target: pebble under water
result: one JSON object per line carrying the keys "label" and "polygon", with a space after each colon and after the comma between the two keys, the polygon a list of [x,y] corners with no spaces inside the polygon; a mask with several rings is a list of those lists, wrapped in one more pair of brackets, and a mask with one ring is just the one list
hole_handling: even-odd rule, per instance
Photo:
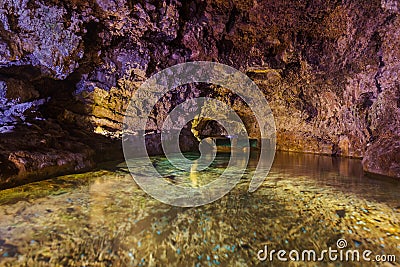
{"label": "pebble under water", "polygon": [[[215,202],[196,208],[183,208],[166,205],[152,198],[138,187],[123,163],[112,170],[107,169],[61,177],[0,191],[0,266],[7,266],[325,266],[397,266],[400,261],[400,183],[395,180],[368,177],[364,174],[359,160],[283,152],[278,152],[269,175],[260,188],[252,193],[248,193],[249,179],[257,159],[252,157],[245,175],[231,192]],[[337,249],[338,239],[345,239],[348,245],[343,249],[371,250],[373,255],[395,255],[397,260],[390,263],[330,261],[326,258],[320,262],[282,262],[277,259],[260,261],[256,254],[267,245],[270,250],[315,250],[317,253],[330,247]],[[154,163],[167,180],[177,184],[188,185],[193,179],[190,175],[173,170],[164,157],[153,157]],[[223,154],[219,154],[212,166],[195,178],[200,184],[211,180],[222,172],[229,158]]]}

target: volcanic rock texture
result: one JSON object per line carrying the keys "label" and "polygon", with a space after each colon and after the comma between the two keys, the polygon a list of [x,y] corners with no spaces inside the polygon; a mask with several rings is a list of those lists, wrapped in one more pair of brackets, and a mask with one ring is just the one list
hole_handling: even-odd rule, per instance
{"label": "volcanic rock texture", "polygon": [[[189,61],[202,60],[224,63],[247,73],[258,85],[268,100],[276,120],[278,149],[363,158],[364,169],[369,172],[400,178],[400,84],[398,77],[400,70],[400,2],[396,0],[340,1],[210,0],[203,1],[99,0],[79,1],[0,0],[0,161],[2,181],[10,181],[10,177],[28,177],[30,173],[48,168],[49,175],[58,173],[59,167],[65,171],[75,171],[93,167],[94,155],[108,151],[100,146],[105,141],[92,132],[116,138],[120,137],[124,111],[135,89],[147,78],[166,67]],[[204,95],[217,95],[218,91],[187,85],[167,95],[157,104],[150,130],[157,132],[164,117],[173,107],[188,98]]]}

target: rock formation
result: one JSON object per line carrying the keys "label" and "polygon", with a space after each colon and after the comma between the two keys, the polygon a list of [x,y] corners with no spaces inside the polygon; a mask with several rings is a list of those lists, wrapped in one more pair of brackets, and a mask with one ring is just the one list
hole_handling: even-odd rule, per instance
{"label": "rock formation", "polygon": [[[147,0],[131,1],[123,0],[57,1],[1,0],[0,5],[0,182],[0,187],[17,177],[40,172],[36,177],[91,168],[99,151],[106,151],[98,145],[104,141],[108,151],[120,136],[124,111],[135,89],[147,78],[158,71],[178,63],[197,60],[215,61],[229,65],[247,73],[258,85],[268,100],[277,122],[277,149],[363,158],[364,169],[369,172],[400,178],[400,84],[398,80],[400,69],[400,4],[399,0],[339,1],[205,0],[187,1],[167,0],[159,1]],[[163,116],[175,105],[190,97],[201,95],[218,95],[218,91],[189,85],[164,96],[156,108],[158,116],[153,119],[152,130],[157,131]],[[92,132],[108,136],[100,137]]]}

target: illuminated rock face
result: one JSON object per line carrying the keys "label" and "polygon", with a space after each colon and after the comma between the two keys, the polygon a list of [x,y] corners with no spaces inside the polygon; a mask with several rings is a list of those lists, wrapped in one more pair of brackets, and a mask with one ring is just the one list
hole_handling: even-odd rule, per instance
{"label": "illuminated rock face", "polygon": [[[68,125],[67,132],[74,128],[119,137],[125,107],[137,87],[147,78],[159,70],[183,62],[197,60],[217,61],[237,68],[247,73],[260,86],[269,102],[276,120],[278,149],[364,158],[363,164],[366,171],[400,177],[398,165],[398,138],[400,134],[400,84],[398,80],[400,69],[400,5],[398,1],[376,0],[365,3],[329,1],[274,1],[268,0],[246,1],[150,1],[101,1],[14,1],[4,0],[0,4],[0,111],[3,115],[12,103],[21,104],[34,102],[27,111],[26,117],[42,117],[62,126]],[[218,95],[218,90],[187,86],[164,97],[157,105],[155,115],[150,124],[151,130],[157,131],[165,114],[175,105],[190,97]],[[0,128],[5,132],[24,122],[17,116],[8,116],[7,122],[2,118]],[[242,110],[241,114],[250,130],[254,124],[248,110],[239,106],[234,109]],[[1,158],[8,159],[10,154],[3,154]],[[221,98],[230,98],[222,93]]]}

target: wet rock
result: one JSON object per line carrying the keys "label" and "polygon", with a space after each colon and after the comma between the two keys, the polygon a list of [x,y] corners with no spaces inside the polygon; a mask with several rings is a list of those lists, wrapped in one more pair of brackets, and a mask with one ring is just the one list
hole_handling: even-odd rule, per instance
{"label": "wet rock", "polygon": [[46,102],[46,99],[37,99],[39,96],[39,92],[35,90],[33,86],[22,81],[11,78],[0,78],[0,134],[3,133],[12,132],[16,124],[24,124],[28,115],[36,119],[42,119],[40,113],[37,112],[38,108]]}
{"label": "wet rock", "polygon": [[346,211],[343,209],[339,210],[334,211],[336,212],[336,213],[339,217],[340,218],[344,218],[346,214]]}
{"label": "wet rock", "polygon": [[15,246],[14,245],[5,243],[5,244],[0,245],[1,250],[0,253],[2,257],[14,257],[18,252],[18,248]]}
{"label": "wet rock", "polygon": [[[277,148],[283,150],[365,158],[366,171],[389,175],[396,174],[397,159],[395,150],[396,138],[400,133],[400,93],[398,81],[400,50],[399,6],[396,1],[375,1],[364,3],[330,1],[323,5],[310,1],[301,2],[239,1],[149,1],[74,1],[70,2],[16,1],[4,0],[0,5],[0,78],[8,89],[0,81],[0,110],[3,114],[11,108],[3,103],[21,104],[51,97],[40,109],[47,110],[46,118],[56,118],[60,124],[71,123],[72,127],[94,132],[110,137],[120,137],[124,112],[132,95],[142,82],[157,71],[176,64],[193,60],[214,60],[248,72],[264,93],[274,113],[277,129]],[[156,106],[149,130],[158,132],[164,117],[174,106],[191,97],[216,93],[211,89],[188,86],[164,97]],[[14,108],[11,116],[1,116],[0,132],[11,132],[17,124],[24,124],[24,117]],[[252,131],[256,128],[250,112],[241,102],[234,102],[235,108]],[[13,172],[15,167],[5,167],[6,172]],[[28,77],[29,70],[38,72]],[[154,153],[158,152],[158,145],[154,144]],[[20,102],[9,102],[19,97]],[[233,100],[221,94],[222,99]],[[379,144],[384,145],[388,150],[381,149]]]}
{"label": "wet rock", "polygon": [[[57,137],[52,137],[42,131],[35,131],[26,127],[24,133],[15,133],[3,134],[0,145],[3,148],[1,152],[2,164],[5,168],[5,172],[1,172],[0,177],[0,188],[4,188],[23,183],[45,178],[50,176],[86,170],[94,166],[92,155],[94,151],[84,144],[73,140],[68,140],[68,134],[63,136],[61,132]],[[24,138],[28,138],[28,142],[21,142]],[[68,148],[68,145],[73,147]]]}
{"label": "wet rock", "polygon": [[89,133],[69,131],[60,127],[57,123],[46,121],[37,121],[34,126],[22,125],[17,126],[14,132],[2,134],[0,141],[0,164],[1,168],[0,177],[0,189],[2,189],[58,175],[81,172],[93,168],[96,162],[100,162],[120,158],[123,156],[114,150],[119,151],[118,146],[108,140],[104,137]]}
{"label": "wet rock", "polygon": [[366,155],[363,160],[363,164],[364,170],[371,173],[394,177],[400,178],[400,136],[394,136],[393,137],[379,138],[372,144],[368,148]]}

